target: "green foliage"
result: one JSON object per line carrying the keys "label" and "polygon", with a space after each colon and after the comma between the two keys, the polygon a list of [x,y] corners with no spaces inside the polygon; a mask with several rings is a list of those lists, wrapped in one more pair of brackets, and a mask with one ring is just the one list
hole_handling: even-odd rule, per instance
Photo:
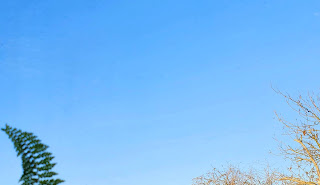
{"label": "green foliage", "polygon": [[51,153],[47,152],[48,146],[41,143],[41,141],[35,136],[32,133],[24,132],[15,128],[9,127],[11,126],[6,125],[6,127],[1,129],[7,134],[13,143],[14,147],[17,152],[17,156],[21,156],[22,160],[23,173],[19,181],[19,182],[23,182],[22,185],[56,185],[64,182],[64,180],[52,178],[58,173],[52,171],[53,167],[57,164],[50,161],[54,158]]}

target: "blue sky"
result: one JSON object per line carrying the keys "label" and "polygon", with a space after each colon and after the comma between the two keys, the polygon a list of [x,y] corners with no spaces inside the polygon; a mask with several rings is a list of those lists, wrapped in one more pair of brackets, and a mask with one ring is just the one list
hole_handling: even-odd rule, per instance
{"label": "blue sky", "polygon": [[[268,152],[277,148],[273,137],[281,134],[281,127],[274,117],[274,110],[281,112],[290,119],[295,117],[282,99],[271,89],[271,85],[294,95],[311,91],[318,92],[320,45],[320,2],[316,0],[305,1],[295,0],[192,1],[188,0],[136,1],[58,0],[54,1],[41,0],[3,1],[0,8],[0,86],[0,122],[4,127],[5,123],[24,130],[33,132],[49,145],[58,163],[55,169],[68,185],[191,185],[191,179],[204,173],[214,167],[229,164],[258,166],[266,161],[276,166],[281,160]],[[12,145],[5,135],[0,134],[0,184],[15,185],[21,174],[21,166]]]}

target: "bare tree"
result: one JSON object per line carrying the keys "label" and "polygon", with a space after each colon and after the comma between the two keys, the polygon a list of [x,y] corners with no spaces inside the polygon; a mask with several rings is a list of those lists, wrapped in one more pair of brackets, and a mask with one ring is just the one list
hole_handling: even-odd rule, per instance
{"label": "bare tree", "polygon": [[320,142],[319,138],[320,132],[320,97],[310,93],[304,98],[300,96],[296,98],[276,90],[274,91],[283,96],[290,107],[299,115],[300,119],[296,119],[296,121],[288,121],[284,119],[278,114],[276,113],[277,118],[284,125],[284,134],[290,137],[293,142],[280,143],[280,151],[284,158],[292,162],[285,173],[277,172],[268,168],[262,173],[255,171],[246,172],[242,171],[238,168],[232,167],[223,170],[219,170],[215,168],[211,171],[204,175],[193,179],[193,185],[281,185],[320,185]]}
{"label": "bare tree", "polygon": [[193,185],[288,185],[291,183],[284,181],[278,181],[279,174],[277,172],[273,171],[269,168],[267,168],[261,172],[262,171],[251,170],[247,172],[243,171],[238,168],[233,166],[229,166],[228,168],[220,170],[215,168],[211,171],[204,175],[193,179]]}
{"label": "bare tree", "polygon": [[276,92],[282,95],[286,100],[288,104],[292,109],[298,113],[301,119],[294,122],[288,121],[284,119],[276,113],[278,120],[284,125],[285,133],[291,137],[295,142],[291,144],[281,144],[280,149],[284,157],[292,161],[292,165],[288,169],[288,175],[281,174],[278,180],[290,182],[301,185],[307,185],[309,184],[316,185],[320,184],[320,152],[319,127],[320,119],[319,96],[315,96],[314,94],[309,94],[305,99],[301,96],[294,98],[289,95],[276,90]]}

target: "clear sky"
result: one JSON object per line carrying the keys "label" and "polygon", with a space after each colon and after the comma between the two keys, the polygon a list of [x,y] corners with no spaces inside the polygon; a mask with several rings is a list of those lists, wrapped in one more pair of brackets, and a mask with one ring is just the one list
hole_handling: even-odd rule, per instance
{"label": "clear sky", "polygon": [[[283,99],[271,90],[271,85],[295,95],[309,91],[319,92],[320,44],[320,0],[227,0],[223,1],[203,0],[117,1],[89,0],[1,0],[0,13],[0,122],[3,127],[6,123],[38,135],[56,157],[58,164],[55,169],[65,181],[65,185],[186,185],[191,184],[191,179],[204,173],[214,167],[228,164],[255,165],[266,161],[277,165],[279,160],[267,152],[277,149],[273,137],[280,133],[279,123],[275,120],[273,111],[277,110],[293,118]],[[4,133],[0,135],[0,184],[16,185],[21,173],[21,164],[15,153],[12,144]]]}

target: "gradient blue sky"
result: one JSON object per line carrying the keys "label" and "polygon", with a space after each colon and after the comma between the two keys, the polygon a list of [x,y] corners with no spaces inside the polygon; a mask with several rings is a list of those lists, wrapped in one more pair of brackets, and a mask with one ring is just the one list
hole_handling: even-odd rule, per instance
{"label": "gradient blue sky", "polygon": [[[55,169],[65,181],[65,185],[189,185],[193,177],[203,174],[213,166],[218,167],[224,164],[255,165],[268,161],[272,165],[280,164],[278,158],[269,154],[268,150],[276,150],[276,144],[272,137],[279,135],[281,128],[274,118],[273,110],[278,110],[290,118],[294,116],[281,97],[274,93],[270,85],[295,95],[309,91],[319,92],[320,44],[320,0],[227,0],[223,1],[201,0],[122,1],[82,0],[2,0],[0,8],[0,96],[0,122],[2,126],[6,123],[38,135],[54,154],[58,163]],[[21,173],[21,166],[11,143],[4,134],[0,134],[0,184],[15,185]]]}

